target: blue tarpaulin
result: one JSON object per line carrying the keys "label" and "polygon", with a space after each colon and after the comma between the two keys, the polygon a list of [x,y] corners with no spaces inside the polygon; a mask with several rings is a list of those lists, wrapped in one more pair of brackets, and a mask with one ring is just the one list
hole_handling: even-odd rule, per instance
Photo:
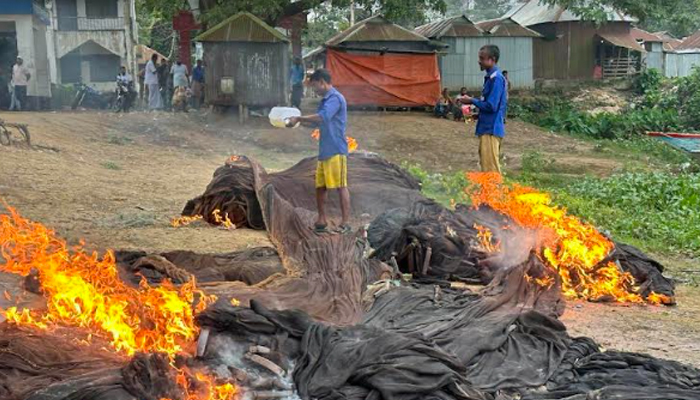
{"label": "blue tarpaulin", "polygon": [[666,136],[660,136],[659,138],[673,146],[682,150],[699,155],[700,155],[700,138],[682,138]]}

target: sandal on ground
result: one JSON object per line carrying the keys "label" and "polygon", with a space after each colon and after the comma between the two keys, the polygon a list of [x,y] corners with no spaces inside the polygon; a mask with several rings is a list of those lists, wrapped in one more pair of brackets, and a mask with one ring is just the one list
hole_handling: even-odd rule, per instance
{"label": "sandal on ground", "polygon": [[331,232],[325,224],[315,224],[313,229],[314,233],[319,234],[326,234],[331,233]]}
{"label": "sandal on ground", "polygon": [[335,230],[339,233],[342,234],[349,234],[353,232],[353,231],[350,225],[346,224],[342,224]]}

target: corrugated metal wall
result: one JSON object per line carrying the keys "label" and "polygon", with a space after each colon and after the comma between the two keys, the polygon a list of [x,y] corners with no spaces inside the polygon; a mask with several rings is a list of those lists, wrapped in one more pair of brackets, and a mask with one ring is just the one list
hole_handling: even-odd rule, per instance
{"label": "corrugated metal wall", "polygon": [[535,79],[592,79],[596,60],[596,53],[598,46],[595,35],[599,32],[619,33],[629,33],[631,25],[626,22],[611,22],[598,27],[591,23],[583,22],[563,22],[559,23],[547,23],[529,27],[546,37],[534,42]]}
{"label": "corrugated metal wall", "polygon": [[[234,105],[243,104],[251,106],[268,106],[283,105],[287,103],[289,64],[289,43],[222,42],[204,42],[204,59],[207,70],[207,79],[205,85],[205,94],[208,103],[220,105]],[[221,78],[234,78],[234,95],[224,94],[221,89]]]}
{"label": "corrugated metal wall", "polygon": [[682,77],[687,76],[692,72],[692,68],[696,67],[700,68],[700,53],[665,53],[665,75],[668,77]]}
{"label": "corrugated metal wall", "polygon": [[464,86],[471,89],[480,89],[483,85],[484,72],[480,70],[478,63],[478,52],[481,47],[487,44],[493,44],[498,46],[501,52],[499,65],[502,70],[508,70],[512,89],[534,88],[533,53],[533,39],[518,37],[469,37],[465,38],[442,38],[441,41],[450,45],[448,54],[440,57],[440,68],[443,86],[455,91]]}
{"label": "corrugated metal wall", "polygon": [[650,50],[646,55],[646,67],[650,69],[654,68],[660,71],[664,71],[664,58],[663,47],[662,43],[651,43]]}

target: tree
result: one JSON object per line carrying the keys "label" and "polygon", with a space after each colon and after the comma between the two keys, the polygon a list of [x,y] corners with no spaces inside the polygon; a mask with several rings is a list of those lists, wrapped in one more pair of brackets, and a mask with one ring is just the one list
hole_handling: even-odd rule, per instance
{"label": "tree", "polygon": [[453,16],[466,15],[474,22],[501,17],[517,3],[517,0],[446,0],[446,16]]}
{"label": "tree", "polygon": [[643,23],[650,19],[665,15],[671,15],[677,11],[681,5],[686,4],[687,0],[544,0],[545,3],[552,4],[557,4],[565,7],[571,11],[587,19],[595,21],[604,22],[608,17],[611,10],[618,10],[624,13],[637,18]]}
{"label": "tree", "polygon": [[[218,22],[239,11],[248,11],[261,17],[269,23],[274,24],[279,21],[282,17],[312,10],[322,5],[329,5],[336,9],[348,9],[351,0],[301,0],[297,1],[285,0],[200,0],[203,21],[210,24]],[[383,13],[388,19],[410,27],[416,26],[424,22],[426,13],[432,11],[444,13],[445,9],[445,0],[355,0],[356,7],[362,9],[368,14]]]}
{"label": "tree", "polygon": [[677,8],[673,10],[666,10],[659,15],[649,19],[643,22],[642,26],[646,29],[653,32],[662,31],[667,31],[676,37],[681,38],[688,36],[700,29],[700,4],[700,0],[691,0],[679,4]]}

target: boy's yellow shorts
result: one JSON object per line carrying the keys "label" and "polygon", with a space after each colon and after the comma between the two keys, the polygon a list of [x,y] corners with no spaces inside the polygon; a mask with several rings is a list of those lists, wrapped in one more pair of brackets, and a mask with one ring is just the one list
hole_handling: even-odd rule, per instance
{"label": "boy's yellow shorts", "polygon": [[317,188],[335,189],[340,188],[347,187],[347,156],[339,154],[322,161],[318,161],[317,166],[315,183]]}

